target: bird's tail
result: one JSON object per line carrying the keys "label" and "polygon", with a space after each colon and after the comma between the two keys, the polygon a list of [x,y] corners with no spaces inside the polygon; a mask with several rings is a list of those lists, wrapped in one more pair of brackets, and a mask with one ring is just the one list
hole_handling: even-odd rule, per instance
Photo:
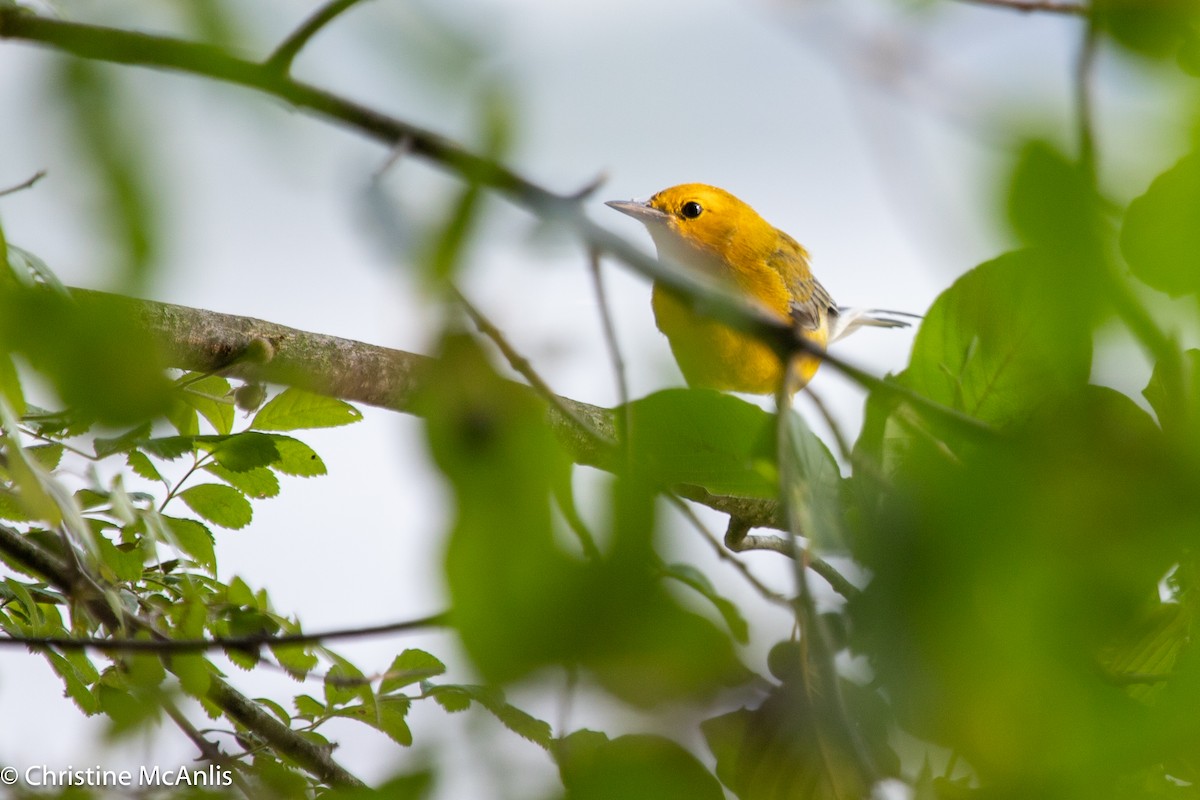
{"label": "bird's tail", "polygon": [[909,320],[920,319],[920,315],[891,310],[839,307],[837,316],[832,320],[828,339],[831,343],[847,336],[862,327],[903,328],[914,324]]}

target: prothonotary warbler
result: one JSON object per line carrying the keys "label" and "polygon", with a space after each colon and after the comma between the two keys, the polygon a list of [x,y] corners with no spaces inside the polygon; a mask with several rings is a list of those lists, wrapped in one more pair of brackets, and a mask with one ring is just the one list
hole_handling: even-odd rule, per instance
{"label": "prothonotary warbler", "polygon": [[[651,234],[660,258],[697,271],[757,300],[767,311],[794,326],[800,335],[822,348],[862,326],[906,327],[909,323],[894,316],[914,316],[897,312],[839,307],[811,272],[809,254],[795,239],[767,222],[747,204],[723,189],[693,182],[664,189],[645,201],[609,201],[607,205],[642,222]],[[653,286],[652,304],[658,328],[665,334],[688,385],[763,395],[776,392],[785,374],[780,359],[767,343],[696,311],[674,291],[657,282]],[[794,357],[787,372],[788,395],[803,389],[818,369],[820,358],[802,353]]]}

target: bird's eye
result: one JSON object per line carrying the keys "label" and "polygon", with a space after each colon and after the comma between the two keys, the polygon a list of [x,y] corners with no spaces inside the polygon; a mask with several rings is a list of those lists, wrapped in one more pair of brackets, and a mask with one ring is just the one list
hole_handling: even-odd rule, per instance
{"label": "bird's eye", "polygon": [[688,201],[681,206],[681,213],[684,218],[690,219],[694,219],[700,216],[703,210],[702,206],[698,202],[692,201]]}

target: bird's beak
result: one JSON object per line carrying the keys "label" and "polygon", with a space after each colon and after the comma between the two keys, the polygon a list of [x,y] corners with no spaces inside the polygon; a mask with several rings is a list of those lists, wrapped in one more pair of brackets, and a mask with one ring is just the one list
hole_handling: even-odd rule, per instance
{"label": "bird's beak", "polygon": [[606,201],[606,205],[646,224],[666,221],[668,215],[664,212],[651,206],[648,201]]}

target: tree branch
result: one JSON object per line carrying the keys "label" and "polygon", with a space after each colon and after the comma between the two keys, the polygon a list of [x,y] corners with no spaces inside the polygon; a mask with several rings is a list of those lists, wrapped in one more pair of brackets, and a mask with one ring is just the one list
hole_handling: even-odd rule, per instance
{"label": "tree branch", "polygon": [[989,6],[1009,9],[1027,13],[1032,12],[1044,12],[1082,16],[1087,15],[1088,7],[1080,3],[1051,0],[961,0],[970,4]]}
{"label": "tree branch", "polygon": [[800,352],[815,355],[862,386],[890,394],[971,434],[990,434],[992,427],[956,410],[937,403],[893,381],[882,380],[830,354],[794,331],[793,327],[748,298],[731,294],[717,285],[675,265],[652,258],[583,215],[580,193],[560,194],[544,188],[488,158],[481,157],[449,139],[285,75],[261,63],[239,58],[210,45],[98,26],[79,24],[38,16],[18,8],[0,7],[0,39],[14,39],[43,44],[83,58],[179,71],[266,92],[301,109],[357,131],[393,149],[403,143],[406,152],[427,159],[469,181],[492,188],[543,219],[567,225],[590,248],[617,258],[637,271],[677,291],[695,307],[761,339],[786,359]]}
{"label": "tree branch", "polygon": [[331,0],[312,15],[281,43],[264,62],[264,66],[281,74],[287,74],[295,58],[303,47],[332,20],[362,0]]}
{"label": "tree branch", "polygon": [[102,637],[66,637],[0,636],[0,646],[24,646],[32,648],[52,648],[60,650],[76,650],[91,649],[103,652],[146,652],[158,654],[191,653],[222,649],[254,650],[262,646],[317,644],[339,639],[351,639],[444,626],[448,617],[444,613],[416,619],[363,627],[334,629],[321,632],[273,635],[269,634],[189,639],[117,639]]}
{"label": "tree branch", "polygon": [[[363,786],[362,782],[332,759],[328,751],[294,731],[216,675],[212,675],[207,697],[229,716],[270,743],[286,756],[324,782],[334,786]],[[35,572],[76,602],[85,604],[90,613],[112,631],[144,630],[161,639],[167,638],[152,626],[136,617],[111,606],[86,586],[82,586],[72,578],[72,569],[56,556],[35,545],[18,531],[0,524],[0,550],[11,560]]]}
{"label": "tree branch", "polygon": [[32,187],[47,174],[45,170],[38,170],[35,174],[21,183],[0,190],[0,197],[15,193]]}
{"label": "tree branch", "polygon": [[[272,382],[405,413],[414,413],[413,399],[432,364],[433,358],[336,337],[303,331],[267,321],[82,289],[71,289],[72,296],[82,303],[100,303],[119,308],[140,324],[159,345],[169,366],[204,372],[216,372],[253,382]],[[558,395],[558,403],[547,407],[547,422],[576,464],[611,469],[612,448],[596,439],[595,432],[612,442],[616,436],[613,411]],[[780,527],[776,504],[769,500],[716,495],[698,487],[676,487],[681,496],[743,519],[756,527]],[[587,423],[582,430],[576,419]]]}

